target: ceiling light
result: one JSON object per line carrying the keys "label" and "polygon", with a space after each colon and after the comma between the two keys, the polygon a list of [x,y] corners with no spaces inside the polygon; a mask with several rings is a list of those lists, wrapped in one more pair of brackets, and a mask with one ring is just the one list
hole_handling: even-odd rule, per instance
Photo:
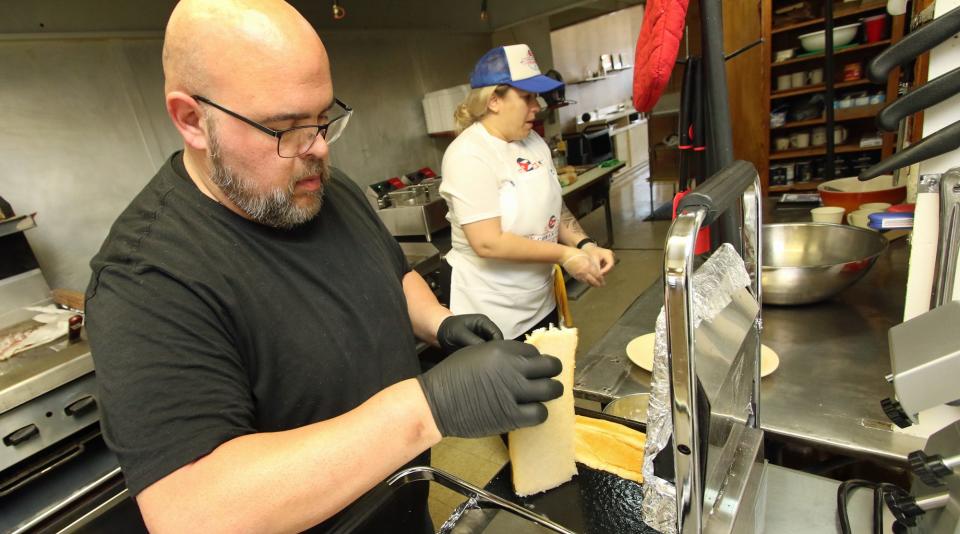
{"label": "ceiling light", "polygon": [[332,8],[332,12],[334,20],[342,20],[346,15],[346,10],[340,5],[338,0],[333,0]]}

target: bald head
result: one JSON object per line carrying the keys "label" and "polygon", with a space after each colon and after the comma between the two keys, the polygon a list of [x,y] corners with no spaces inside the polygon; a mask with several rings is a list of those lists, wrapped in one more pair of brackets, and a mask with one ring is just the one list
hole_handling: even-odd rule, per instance
{"label": "bald head", "polygon": [[322,199],[322,185],[327,179],[328,148],[324,139],[318,137],[295,157],[280,155],[280,139],[301,139],[306,129],[296,129],[301,136],[280,138],[259,128],[251,128],[251,122],[275,130],[323,124],[331,118],[327,115],[335,106],[327,54],[314,28],[294,9],[283,0],[182,0],[172,13],[167,26],[163,51],[166,111],[184,139],[183,165],[201,192],[241,216],[276,228],[291,228],[317,215]]}
{"label": "bald head", "polygon": [[166,31],[163,52],[165,92],[180,91],[190,94],[207,94],[247,87],[246,92],[253,92],[259,84],[293,75],[300,77],[323,70],[329,84],[329,65],[325,49],[314,29],[293,7],[281,0],[182,0],[171,14]]}

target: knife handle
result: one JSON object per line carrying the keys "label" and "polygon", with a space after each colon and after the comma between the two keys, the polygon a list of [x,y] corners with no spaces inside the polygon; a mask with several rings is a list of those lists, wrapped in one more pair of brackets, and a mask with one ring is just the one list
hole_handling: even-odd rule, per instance
{"label": "knife handle", "polygon": [[957,121],[926,137],[919,142],[865,170],[859,176],[859,181],[866,181],[900,168],[909,166],[914,164],[940,155],[960,147],[960,121]]}
{"label": "knife handle", "polygon": [[881,84],[885,82],[889,74],[894,68],[910,61],[960,32],[960,7],[956,7],[948,12],[908,35],[896,44],[889,47],[878,55],[868,64],[867,71],[868,78],[875,83]]}
{"label": "knife handle", "polygon": [[877,119],[877,123],[880,128],[886,131],[896,131],[901,120],[908,116],[937,104],[960,92],[960,66],[932,80],[895,100],[879,112]]}

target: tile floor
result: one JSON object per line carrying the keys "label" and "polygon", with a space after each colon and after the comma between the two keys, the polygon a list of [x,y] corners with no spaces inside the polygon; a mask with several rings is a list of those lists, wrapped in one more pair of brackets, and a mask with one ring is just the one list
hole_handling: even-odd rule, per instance
{"label": "tile floor", "polygon": [[[595,344],[637,296],[659,277],[663,243],[670,221],[644,221],[654,208],[669,200],[672,190],[669,185],[657,185],[654,189],[655,205],[651,201],[647,175],[621,177],[611,187],[614,237],[613,248],[619,262],[607,277],[606,287],[591,289],[570,304],[575,324],[579,330],[579,348],[583,350]],[[484,486],[507,462],[507,450],[498,436],[479,439],[446,438],[433,449],[432,465],[478,486]],[[431,482],[429,504],[430,512],[437,530],[464,498],[459,494]],[[603,211],[597,210],[580,220],[588,234],[601,240],[605,233]]]}

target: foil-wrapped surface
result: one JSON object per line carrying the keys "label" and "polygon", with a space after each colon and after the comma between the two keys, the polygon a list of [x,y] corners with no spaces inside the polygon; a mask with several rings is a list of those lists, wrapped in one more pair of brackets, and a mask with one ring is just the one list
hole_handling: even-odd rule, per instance
{"label": "foil-wrapped surface", "polygon": [[[674,483],[654,476],[654,460],[659,453],[672,454],[669,450],[664,451],[672,434],[672,416],[669,367],[667,348],[667,336],[664,312],[662,308],[656,322],[653,366],[647,418],[647,438],[642,472],[644,477],[642,508],[643,522],[664,534],[676,533],[676,493]],[[731,244],[722,244],[712,255],[692,276],[691,284],[693,307],[693,330],[703,321],[710,321],[720,313],[732,300],[734,293],[749,285],[751,281],[743,260]]]}

